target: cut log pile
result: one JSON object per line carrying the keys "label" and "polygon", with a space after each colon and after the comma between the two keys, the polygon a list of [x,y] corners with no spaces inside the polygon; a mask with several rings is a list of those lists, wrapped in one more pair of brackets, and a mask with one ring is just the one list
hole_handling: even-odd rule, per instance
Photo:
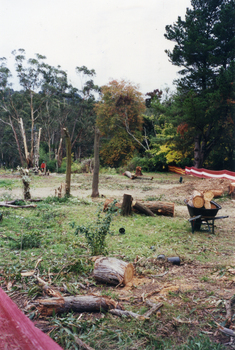
{"label": "cut log pile", "polygon": [[218,191],[209,190],[207,191],[201,192],[203,191],[194,190],[192,194],[188,200],[188,204],[193,207],[198,208],[199,208],[211,209],[212,207],[211,201],[215,196],[215,193],[217,197],[218,195]]}
{"label": "cut log pile", "polygon": [[[123,216],[127,216],[132,214],[133,212],[141,214],[144,214],[148,216],[157,216],[155,215],[169,216],[174,217],[175,215],[175,207],[174,203],[169,202],[153,201],[134,201],[131,195],[124,194],[122,203],[116,203],[117,210],[121,208],[121,213]],[[113,202],[113,198],[109,198],[111,199],[106,199],[104,204],[103,211],[106,211],[109,205]]]}

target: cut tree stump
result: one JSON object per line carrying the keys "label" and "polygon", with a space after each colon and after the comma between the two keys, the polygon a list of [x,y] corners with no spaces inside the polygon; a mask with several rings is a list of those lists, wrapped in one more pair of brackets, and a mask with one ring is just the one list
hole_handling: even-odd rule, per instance
{"label": "cut tree stump", "polygon": [[128,216],[132,214],[132,203],[133,199],[131,195],[125,194],[123,196],[123,200],[121,208],[121,215],[124,216]]}
{"label": "cut tree stump", "polygon": [[[153,201],[148,201],[144,202],[139,202],[152,212],[157,215],[169,216],[174,217],[175,215],[175,208],[174,203],[169,202]],[[133,208],[135,212],[137,209],[134,205]]]}
{"label": "cut tree stump", "polygon": [[134,273],[134,268],[132,264],[123,261],[115,258],[114,258],[103,257],[96,260],[93,272],[93,276],[96,280],[101,282],[106,283],[117,285],[125,285],[133,279]]}
{"label": "cut tree stump", "polygon": [[144,205],[138,202],[134,202],[133,207],[133,209],[137,210],[139,212],[144,214],[148,216],[152,216],[152,217],[156,215],[148,208]]}
{"label": "cut tree stump", "polygon": [[114,309],[117,307],[118,303],[112,299],[108,297],[104,296],[86,295],[80,296],[70,296],[59,298],[38,299],[34,302],[41,315],[46,316],[50,316],[54,313],[62,313],[71,311],[80,312],[89,312],[105,310]]}
{"label": "cut tree stump", "polygon": [[142,172],[142,168],[139,166],[136,167],[136,171],[135,175],[138,176],[142,176],[143,175]]}

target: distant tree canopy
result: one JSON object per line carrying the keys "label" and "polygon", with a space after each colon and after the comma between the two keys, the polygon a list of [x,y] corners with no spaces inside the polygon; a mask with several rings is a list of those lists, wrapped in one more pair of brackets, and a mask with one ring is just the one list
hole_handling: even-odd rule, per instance
{"label": "distant tree canopy", "polygon": [[[234,167],[235,162],[234,125],[235,121],[234,106],[235,101],[234,90],[235,77],[234,73],[235,55],[235,2],[224,0],[191,0],[192,8],[187,9],[184,21],[180,16],[175,24],[166,26],[166,38],[175,43],[174,49],[166,51],[168,56],[173,64],[182,68],[178,73],[182,76],[176,82],[177,92],[171,101],[170,108],[168,108],[168,120],[177,127],[187,125],[183,133],[181,127],[181,142],[189,147],[194,143],[194,165],[199,168],[213,155],[218,155],[219,150],[223,150],[223,158],[228,160],[226,164],[229,168]],[[180,132],[175,145],[179,147]]]}
{"label": "distant tree canopy", "polygon": [[97,124],[104,138],[103,146],[100,152],[104,164],[114,167],[120,166],[133,157],[134,150],[142,147],[147,148],[143,144],[142,130],[143,120],[142,114],[145,110],[145,106],[143,96],[138,90],[138,88],[130,83],[123,80],[119,82],[114,80],[101,88],[101,101],[95,105],[95,109],[97,116]]}
{"label": "distant tree canopy", "polygon": [[[75,159],[88,156],[93,153],[93,138],[96,115],[94,111],[95,95],[99,91],[99,87],[95,85],[91,78],[95,75],[95,70],[89,70],[86,66],[76,67],[76,71],[79,75],[83,75],[84,84],[81,90],[79,90],[68,83],[67,74],[60,66],[55,67],[45,63],[46,57],[36,53],[35,58],[26,59],[26,55],[24,50],[12,51],[15,58],[16,73],[21,87],[21,91],[15,91],[11,88],[10,79],[13,75],[7,66],[7,60],[1,57],[0,64],[0,113],[1,133],[3,133],[0,146],[1,154],[1,160],[9,166],[14,167],[20,163],[23,166],[27,161],[28,166],[33,166],[38,134],[40,129],[42,130],[41,134],[42,156],[47,158],[48,163],[54,162],[65,155],[65,143],[61,143],[61,139],[63,135],[63,128],[67,127],[71,138],[72,150]],[[11,141],[11,148],[7,145]]]}

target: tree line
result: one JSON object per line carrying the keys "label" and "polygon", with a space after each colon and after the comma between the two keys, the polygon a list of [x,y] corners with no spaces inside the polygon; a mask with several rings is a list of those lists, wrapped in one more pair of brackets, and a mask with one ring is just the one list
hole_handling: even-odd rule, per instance
{"label": "tree line", "polygon": [[101,133],[100,159],[102,165],[116,168],[131,163],[137,163],[147,170],[163,170],[168,164],[222,169],[235,170],[235,41],[235,0],[191,0],[191,7],[186,9],[185,19],[179,17],[175,23],[166,26],[165,38],[175,43],[173,50],[165,51],[172,64],[179,67],[179,78],[174,82],[177,89],[173,93],[156,89],[143,96],[135,85],[129,82],[113,80],[101,88],[94,84],[95,71],[84,66],[76,68],[76,72],[85,79],[84,85],[80,90],[68,83],[67,73],[59,67],[47,65],[45,56],[37,54],[35,58],[26,59],[26,53],[22,49],[14,52],[17,76],[21,87],[20,91],[14,91],[10,85],[11,73],[7,66],[7,60],[2,57],[0,67],[0,154],[1,161],[12,167],[21,164],[34,165],[36,152],[40,140],[40,158],[45,158],[59,169],[65,154],[65,146],[63,142],[63,128],[68,129],[71,140],[73,161],[93,156],[94,131],[97,126]]}

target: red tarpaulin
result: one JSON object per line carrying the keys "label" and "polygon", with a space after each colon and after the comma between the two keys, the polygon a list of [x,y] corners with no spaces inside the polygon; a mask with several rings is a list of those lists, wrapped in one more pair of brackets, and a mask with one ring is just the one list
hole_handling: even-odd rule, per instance
{"label": "red tarpaulin", "polygon": [[62,350],[62,348],[49,337],[40,330],[34,326],[33,322],[28,319],[18,308],[14,303],[0,287],[0,350]]}

